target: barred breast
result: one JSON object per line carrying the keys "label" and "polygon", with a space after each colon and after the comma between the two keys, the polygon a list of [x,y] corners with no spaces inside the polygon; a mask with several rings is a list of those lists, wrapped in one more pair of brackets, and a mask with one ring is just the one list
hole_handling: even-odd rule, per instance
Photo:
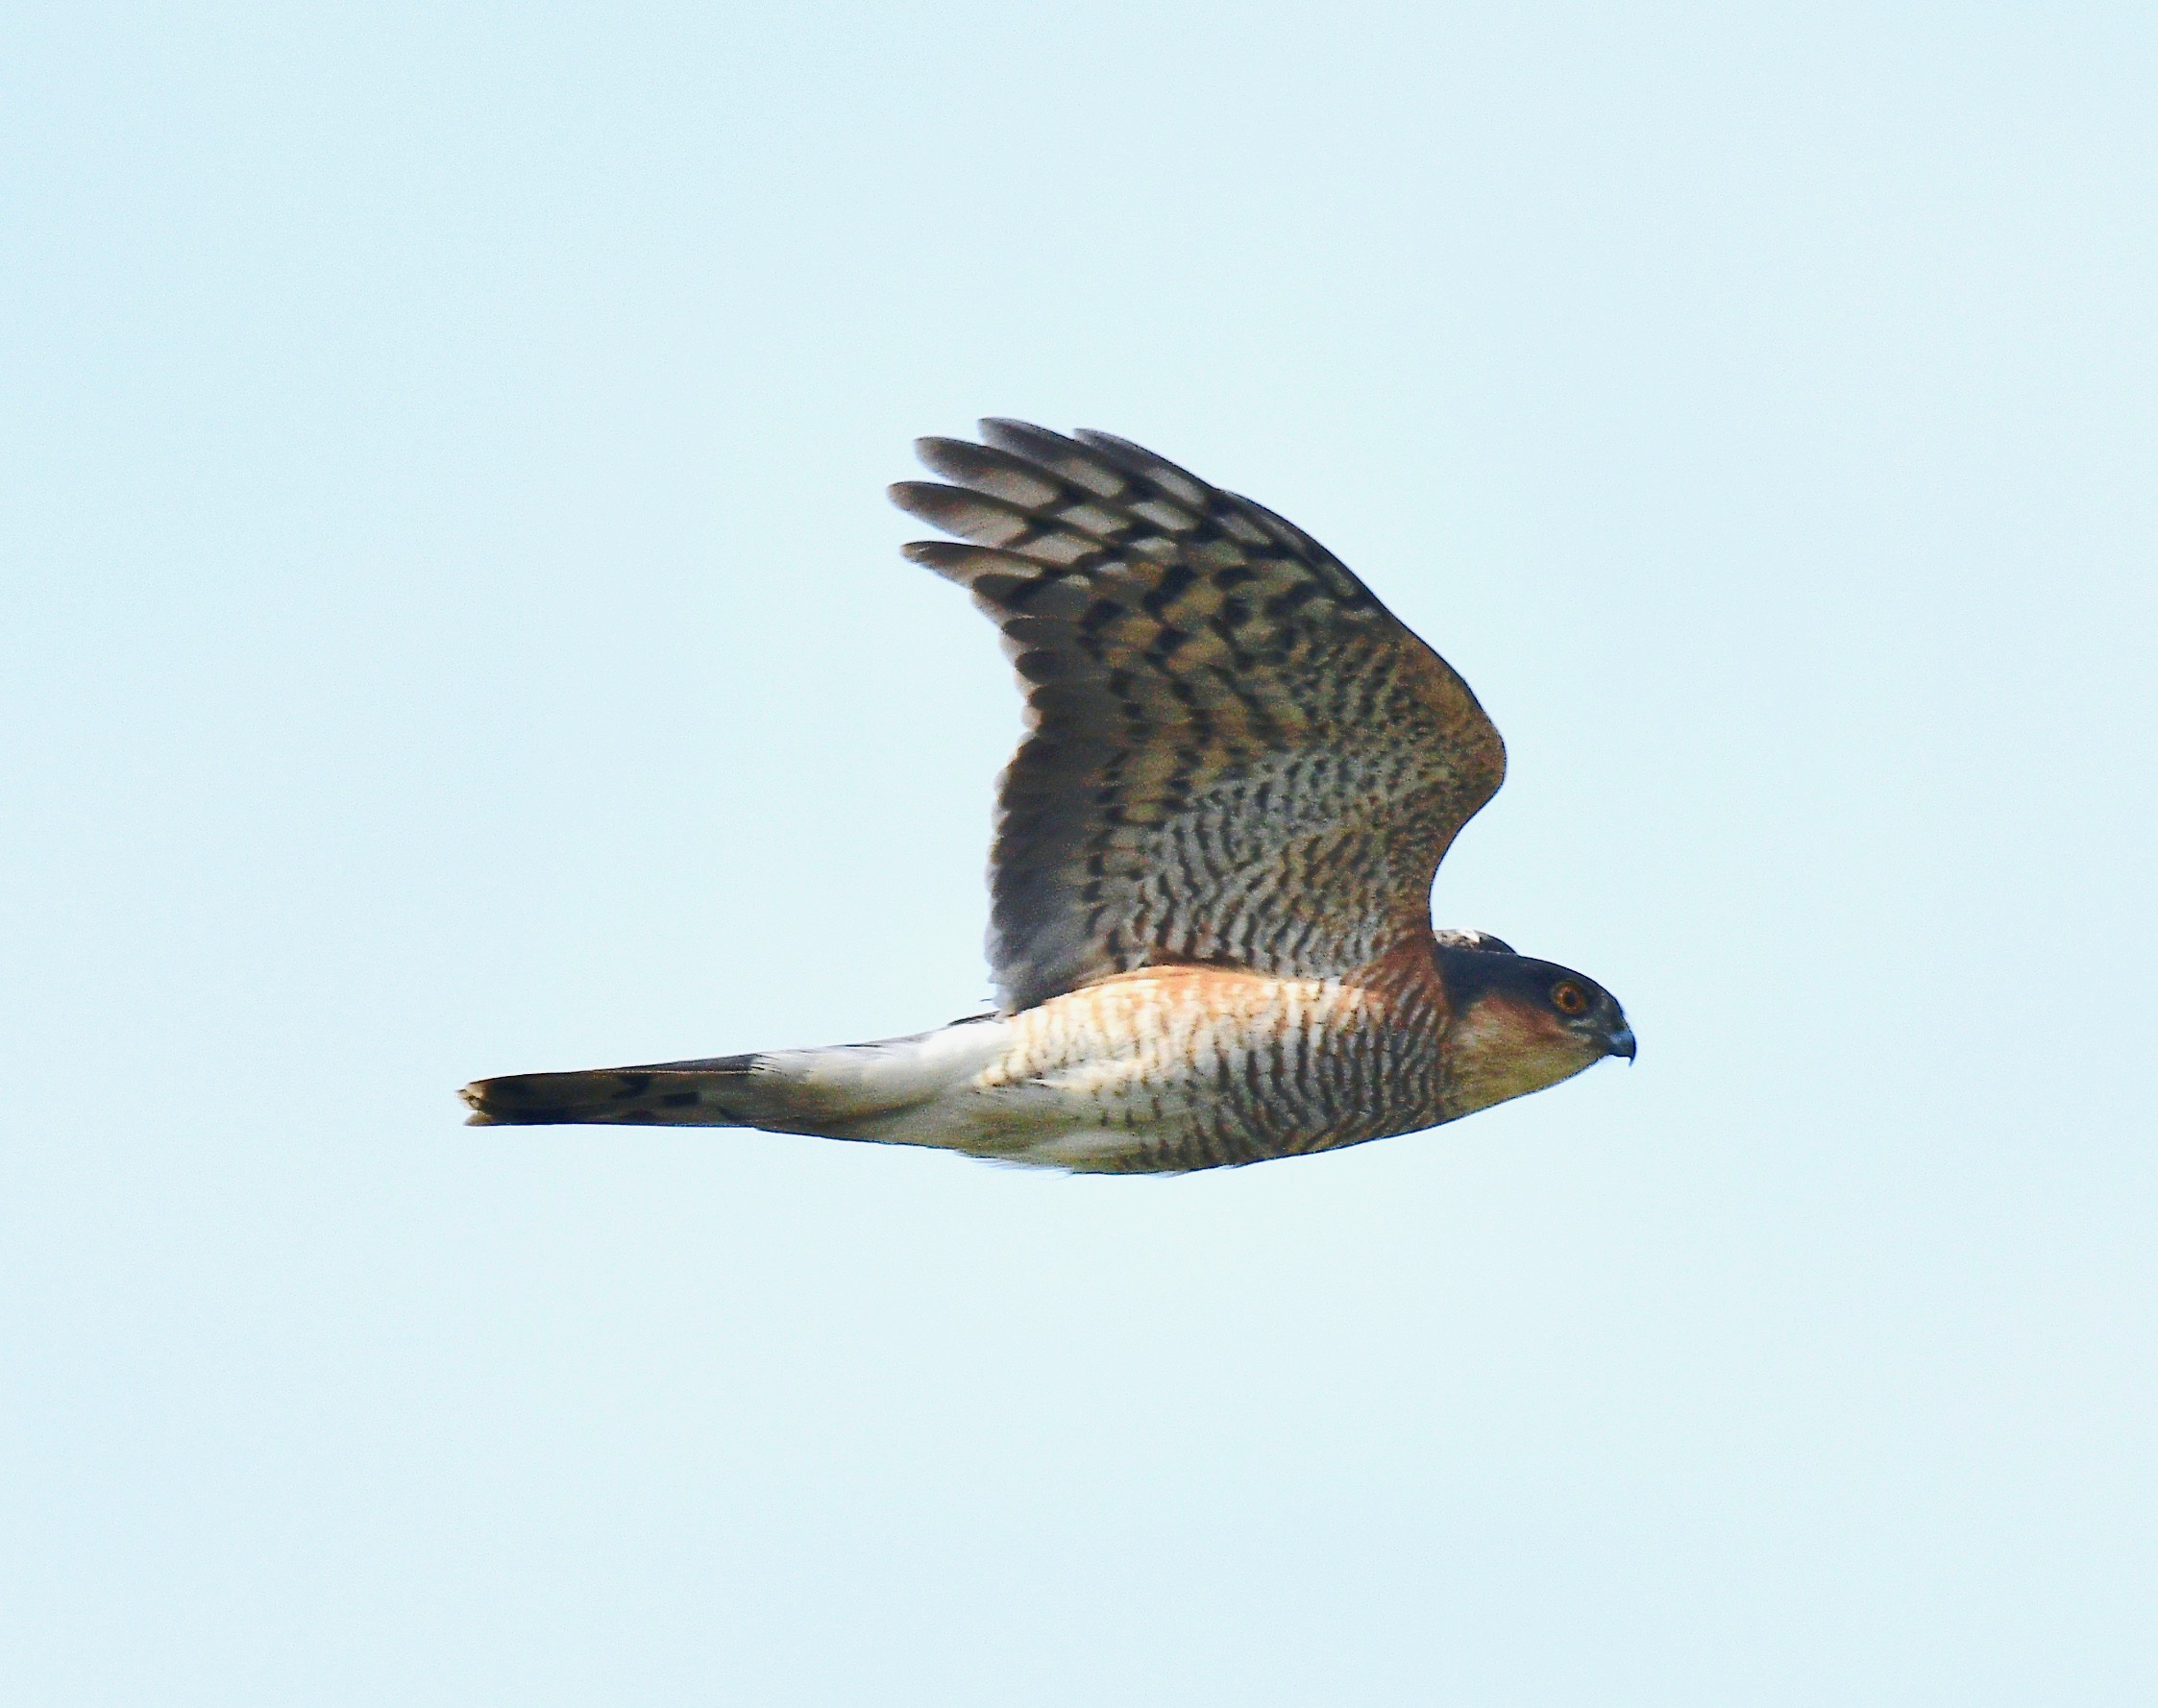
{"label": "barred breast", "polygon": [[1348,978],[1289,979],[1239,970],[1194,966],[1155,967],[1112,977],[1010,1017],[1007,1046],[970,1086],[981,1152],[1086,1172],[1154,1172],[1213,1167],[1336,1148],[1435,1124],[1439,1117],[1437,1041],[1444,1001],[1428,955],[1409,951]]}

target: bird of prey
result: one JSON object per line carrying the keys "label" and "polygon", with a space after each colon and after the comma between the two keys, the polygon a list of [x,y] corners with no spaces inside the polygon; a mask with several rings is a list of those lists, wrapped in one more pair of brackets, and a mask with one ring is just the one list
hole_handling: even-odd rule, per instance
{"label": "bird of prey", "polygon": [[1506,769],[1503,742],[1465,683],[1326,549],[1287,521],[1119,437],[991,419],[976,442],[924,438],[917,451],[948,484],[905,481],[890,489],[898,506],[962,541],[916,542],[905,555],[965,588],[998,627],[1026,695],[1026,735],[998,784],[988,951],[1000,1002],[994,1013],[880,1042],[479,1081],[462,1091],[476,1125],[594,1123],[730,1126],[942,1149],[1077,1172],[1172,1173],[1320,1152],[1428,1128],[1560,1082],[1609,1055],[1632,1060],[1636,1043],[1618,1003],[1592,980],[1477,932],[1434,931],[1428,903],[1435,868],[1461,826],[1496,793]]}

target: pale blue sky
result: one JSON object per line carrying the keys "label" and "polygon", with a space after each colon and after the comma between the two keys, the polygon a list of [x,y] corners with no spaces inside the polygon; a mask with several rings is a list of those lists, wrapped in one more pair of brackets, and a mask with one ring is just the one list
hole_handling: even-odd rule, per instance
{"label": "pale blue sky", "polygon": [[[12,20],[0,62],[4,842],[7,1130],[0,1150],[0,1696],[26,1705],[434,1704],[2117,1704],[2158,1695],[2158,1159],[2151,1112],[2158,403],[2158,29],[2143,6],[796,8],[69,6]],[[761,1134],[463,1130],[454,1087],[476,1075],[880,1037],[976,1005],[989,790],[1018,720],[992,633],[956,592],[898,559],[909,440],[987,412],[1117,430],[1287,513],[1332,546],[1469,677],[1509,740],[1513,775],[1441,874],[1436,915],[1582,967],[1626,1001],[1642,1059],[1429,1135],[1211,1178],[1076,1181]]]}

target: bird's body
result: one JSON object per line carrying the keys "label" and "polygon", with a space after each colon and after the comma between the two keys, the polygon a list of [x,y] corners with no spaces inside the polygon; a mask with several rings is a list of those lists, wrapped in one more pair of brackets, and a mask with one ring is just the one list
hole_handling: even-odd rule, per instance
{"label": "bird's body", "polygon": [[1031,733],[1003,779],[993,865],[991,956],[1004,998],[999,1013],[878,1043],[479,1082],[464,1092],[478,1124],[601,1123],[730,1125],[933,1148],[1086,1172],[1172,1172],[1305,1154],[1428,1127],[1558,1081],[1634,1043],[1615,1002],[1586,979],[1473,934],[1434,934],[1427,905],[1432,871],[1456,832],[1499,785],[1505,751],[1467,687],[1309,535],[1121,440],[990,422],[986,446],[924,440],[924,460],[964,484],[895,487],[899,503],[974,543],[911,546],[909,555],[968,587],[999,625],[1028,693]]}
{"label": "bird's body", "polygon": [[613,1076],[529,1076],[538,1098],[585,1098],[579,1118],[636,1124],[707,1123],[727,1114],[755,1126],[890,1143],[924,1145],[1084,1172],[1153,1172],[1193,1169],[1324,1149],[1431,1125],[1443,1117],[1432,1002],[1440,998],[1427,964],[1377,968],[1369,979],[1287,979],[1211,966],[1165,966],[1119,974],[1012,1015],[984,1015],[920,1036],[858,1045],[620,1070]]}

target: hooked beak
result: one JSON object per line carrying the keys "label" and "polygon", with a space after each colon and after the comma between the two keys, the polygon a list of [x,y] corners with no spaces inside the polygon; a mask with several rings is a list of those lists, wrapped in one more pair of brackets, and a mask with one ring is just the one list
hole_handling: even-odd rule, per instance
{"label": "hooked beak", "polygon": [[1636,1042],[1633,1033],[1628,1024],[1622,1022],[1608,1037],[1606,1042],[1607,1055],[1625,1058],[1631,1064],[1636,1058]]}

